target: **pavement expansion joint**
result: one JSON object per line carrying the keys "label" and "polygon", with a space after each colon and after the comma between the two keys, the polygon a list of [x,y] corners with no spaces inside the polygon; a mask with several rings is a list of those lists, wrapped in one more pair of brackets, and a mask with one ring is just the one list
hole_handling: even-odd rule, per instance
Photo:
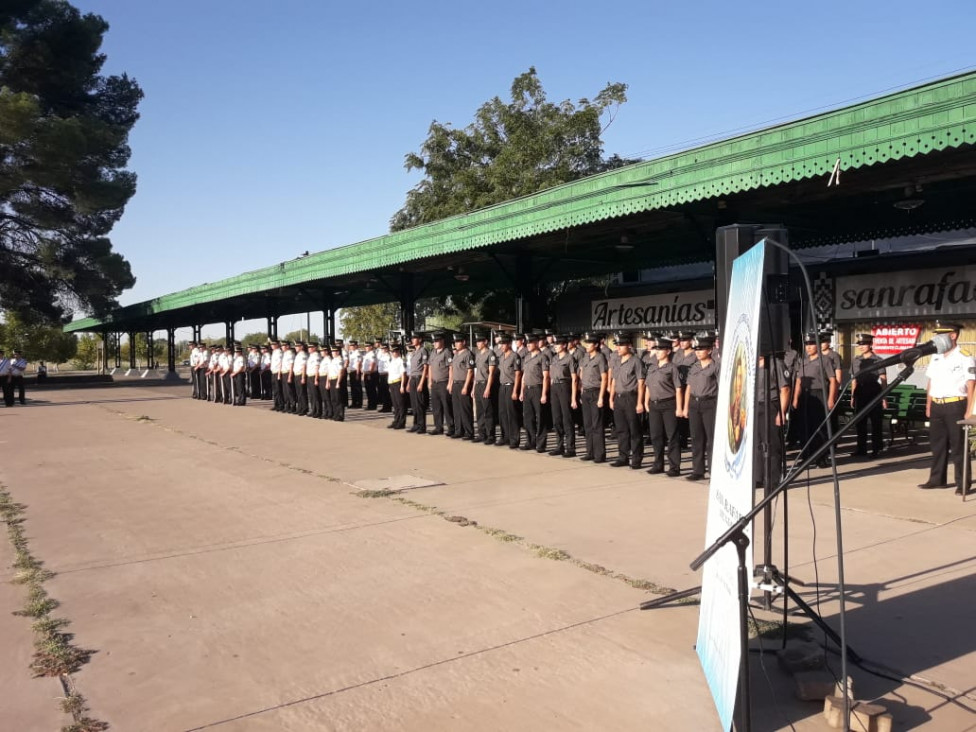
{"label": "pavement expansion joint", "polygon": [[6,486],[0,483],[0,521],[6,524],[8,537],[15,553],[14,568],[16,572],[11,583],[26,586],[27,594],[23,607],[12,614],[31,618],[34,637],[34,652],[30,667],[34,678],[49,677],[57,678],[65,694],[60,700],[61,711],[72,718],[74,723],[62,729],[96,732],[108,729],[108,724],[90,716],[86,700],[78,691],[73,676],[89,661],[96,651],[79,647],[74,642],[74,634],[64,631],[71,621],[51,614],[59,607],[59,602],[47,593],[44,584],[56,574],[44,568],[44,563],[32,554],[24,529],[26,506],[15,502]]}
{"label": "pavement expansion joint", "polygon": [[[445,520],[463,527],[472,527],[492,538],[502,542],[511,544],[540,558],[555,561],[563,561],[586,571],[611,579],[623,582],[633,588],[657,595],[665,595],[673,593],[674,589],[643,578],[634,578],[622,572],[618,572],[598,564],[579,559],[563,549],[534,543],[503,529],[481,525],[476,521],[460,515],[450,514],[434,505],[426,504],[398,495],[396,491],[374,490],[361,490],[357,495],[364,498],[387,498],[424,513],[439,516]],[[696,598],[678,601],[674,604],[698,604]]]}
{"label": "pavement expansion joint", "polygon": [[378,493],[389,495],[413,489],[445,485],[440,481],[427,479],[420,476],[405,474],[401,474],[384,478],[359,480],[351,485],[359,491]]}

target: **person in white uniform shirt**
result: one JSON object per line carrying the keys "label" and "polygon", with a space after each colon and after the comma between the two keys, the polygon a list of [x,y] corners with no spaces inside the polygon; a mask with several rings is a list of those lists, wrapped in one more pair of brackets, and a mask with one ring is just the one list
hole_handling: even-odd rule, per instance
{"label": "person in white uniform shirt", "polygon": [[[926,414],[930,421],[930,442],[932,453],[929,479],[917,487],[924,489],[948,488],[948,457],[952,457],[957,496],[971,491],[971,478],[966,485],[962,485],[964,461],[969,459],[968,446],[964,445],[964,432],[958,422],[972,412],[975,379],[976,361],[972,355],[958,347],[958,339],[962,326],[954,323],[940,324],[933,330],[937,334],[948,334],[952,342],[952,348],[943,354],[933,355],[927,369],[928,380]],[[966,474],[971,476],[971,470],[965,470]]]}
{"label": "person in white uniform shirt", "polygon": [[318,418],[321,414],[321,402],[317,385],[319,364],[321,360],[321,356],[318,343],[309,343],[308,352],[308,357],[306,363],[306,388],[309,407],[307,415],[313,418]]}
{"label": "person in white uniform shirt", "polygon": [[191,381],[191,395],[193,399],[200,399],[199,381],[200,349],[197,342],[189,342],[190,349],[189,361]]}
{"label": "person in white uniform shirt", "polygon": [[333,344],[330,350],[332,356],[328,370],[329,386],[332,402],[332,420],[337,421],[344,421],[345,406],[344,391],[345,370],[341,346],[337,344]]}
{"label": "person in white uniform shirt", "polygon": [[266,344],[260,347],[260,368],[259,372],[260,386],[260,399],[269,401],[272,397],[272,384],[270,367],[271,363],[271,355],[269,347]]}
{"label": "person in white uniform shirt", "polygon": [[232,404],[235,406],[242,406],[246,405],[247,393],[247,381],[248,377],[247,364],[247,358],[240,343],[235,343],[234,352],[231,363],[231,384]]}
{"label": "person in white uniform shirt", "polygon": [[10,359],[6,357],[4,351],[0,348],[0,387],[2,387],[2,394],[4,403],[6,407],[10,407],[14,406],[14,396],[12,376],[12,363]]}
{"label": "person in white uniform shirt", "polygon": [[377,409],[384,413],[390,413],[392,409],[391,397],[389,392],[388,379],[388,366],[391,359],[391,355],[389,351],[389,346],[386,342],[382,342],[376,356],[377,374]]}
{"label": "person in white uniform shirt", "polygon": [[363,395],[361,365],[363,355],[359,348],[358,340],[351,340],[348,345],[347,350],[347,379],[351,395],[350,408],[362,408],[363,402]]}
{"label": "person in white uniform shirt", "polygon": [[211,397],[209,390],[210,386],[207,374],[209,367],[211,355],[211,348],[206,344],[202,342],[198,344],[198,365],[195,374],[197,381],[198,387],[197,391],[199,400],[209,400]]}
{"label": "person in white uniform shirt", "polygon": [[366,397],[365,409],[370,410],[375,410],[376,406],[377,386],[376,387],[377,371],[376,358],[377,352],[376,348],[367,347],[363,355],[361,362],[361,367],[363,386]]}
{"label": "person in white uniform shirt", "polygon": [[295,406],[293,413],[303,417],[308,411],[307,385],[305,368],[307,360],[306,344],[300,341],[295,344],[296,351],[293,363],[293,380],[295,395]]}
{"label": "person in white uniform shirt", "polygon": [[222,351],[218,359],[218,378],[220,378],[222,399],[220,403],[227,404],[232,404],[232,393],[231,370],[233,359],[233,344],[228,344]]}
{"label": "person in white uniform shirt", "polygon": [[222,400],[219,375],[219,356],[222,349],[222,345],[216,344],[212,348],[205,372],[205,376],[208,386],[208,401],[218,402]]}
{"label": "person in white uniform shirt", "polygon": [[272,411],[279,412],[284,411],[284,403],[283,388],[281,376],[283,351],[281,344],[277,341],[272,341],[271,359],[270,361],[271,383],[271,391],[273,404]]}
{"label": "person in white uniform shirt", "polygon": [[283,411],[286,413],[294,413],[296,408],[294,379],[293,372],[295,353],[291,345],[287,340],[282,343],[283,353],[281,367],[282,392],[283,402]]}
{"label": "person in white uniform shirt", "polygon": [[321,349],[320,360],[318,368],[317,385],[321,406],[320,419],[331,420],[333,414],[332,397],[332,393],[329,387],[329,371],[332,361],[332,354],[327,344],[323,344]]}
{"label": "person in white uniform shirt", "polygon": [[402,357],[400,344],[394,342],[390,349],[390,357],[387,367],[387,379],[393,417],[392,423],[387,427],[396,430],[401,430],[405,428],[406,412],[405,406],[406,392],[406,384],[405,379],[406,365]]}

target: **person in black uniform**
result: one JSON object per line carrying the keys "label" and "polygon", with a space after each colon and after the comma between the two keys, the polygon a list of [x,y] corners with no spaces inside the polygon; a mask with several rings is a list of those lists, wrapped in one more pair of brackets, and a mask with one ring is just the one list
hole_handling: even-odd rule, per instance
{"label": "person in black uniform", "polygon": [[618,457],[610,466],[621,467],[629,465],[634,470],[641,469],[644,447],[642,431],[639,422],[639,416],[644,410],[644,380],[645,376],[644,363],[632,350],[633,341],[631,333],[619,333],[615,338],[617,349],[617,358],[612,361],[610,367],[610,407],[613,411],[619,451]]}
{"label": "person in black uniform", "polygon": [[682,412],[689,422],[692,445],[692,471],[686,478],[693,481],[702,480],[711,465],[713,452],[719,376],[719,365],[710,357],[714,341],[711,337],[702,336],[696,339],[694,348],[696,358],[687,371],[684,405]]}
{"label": "person in black uniform", "polygon": [[474,441],[473,404],[471,392],[474,380],[475,360],[474,356],[467,346],[467,340],[463,333],[459,333],[454,336],[454,352],[450,368],[450,379],[448,383],[448,390],[450,394],[454,419],[454,429],[452,438],[470,441]]}
{"label": "person in black uniform", "polygon": [[609,380],[607,359],[600,350],[600,335],[596,333],[586,333],[583,339],[586,353],[579,361],[578,370],[586,448],[581,460],[602,463],[606,461],[606,447],[603,411]]}
{"label": "person in black uniform", "polygon": [[660,336],[655,342],[645,376],[645,411],[648,416],[650,437],[654,453],[653,466],[647,471],[651,474],[664,473],[665,442],[667,444],[668,476],[673,477],[680,475],[681,448],[678,427],[678,416],[683,406],[683,386],[679,371],[672,361],[672,339]]}
{"label": "person in black uniform", "polygon": [[548,362],[548,371],[549,389],[548,400],[551,407],[553,424],[556,434],[556,447],[548,453],[553,456],[572,457],[576,456],[573,411],[577,405],[576,395],[577,387],[576,359],[567,350],[569,339],[565,336],[556,335],[552,347],[553,353]]}
{"label": "person in black uniform", "polygon": [[408,432],[422,434],[426,434],[426,410],[427,406],[425,392],[427,372],[427,367],[429,355],[423,344],[423,335],[414,332],[410,337],[413,350],[410,354],[408,370],[409,382],[408,386],[413,417],[413,423]]}
{"label": "person in black uniform", "polygon": [[446,347],[446,333],[438,332],[433,335],[434,349],[429,353],[428,367],[430,395],[434,426],[431,435],[442,435],[446,433],[449,437],[453,435],[454,429],[448,384],[450,377],[450,368],[452,360],[452,351]]}
{"label": "person in black uniform", "polygon": [[488,333],[480,332],[475,334],[476,350],[475,355],[475,374],[474,395],[477,406],[477,421],[478,431],[477,438],[486,445],[495,445],[496,424],[498,420],[498,400],[497,377],[498,357],[494,351],[488,347]]}
{"label": "person in black uniform", "polygon": [[[833,404],[837,391],[837,384],[833,371],[833,366],[821,355],[815,333],[808,333],[804,340],[805,356],[798,364],[795,380],[794,399],[793,405],[798,419],[801,444],[806,446],[801,456],[805,456],[817,451],[826,439],[826,431],[825,418],[828,405]],[[817,467],[826,467],[828,462],[825,456],[817,461]]]}
{"label": "person in black uniform", "polygon": [[518,449],[520,441],[520,427],[517,408],[518,401],[521,390],[522,368],[521,359],[516,352],[512,350],[512,336],[508,334],[501,334],[499,343],[501,350],[497,368],[499,387],[498,397],[501,437],[497,444],[506,445],[511,449]]}
{"label": "person in black uniform", "polygon": [[[771,489],[778,485],[782,476],[784,440],[783,431],[790,402],[791,391],[794,381],[792,372],[786,365],[784,359],[775,355],[766,369],[766,356],[760,355],[758,359],[756,376],[757,380],[757,414],[754,423],[756,430],[754,437],[754,481],[757,486],[764,485]],[[769,456],[769,475],[766,477],[766,449]]]}
{"label": "person in black uniform", "polygon": [[522,376],[520,396],[523,410],[523,423],[526,434],[526,442],[520,449],[525,450],[533,449],[541,453],[546,451],[548,428],[543,410],[548,398],[548,382],[547,377],[548,357],[540,350],[540,337],[528,337],[527,342],[527,352],[522,361]]}
{"label": "person in black uniform", "polygon": [[[675,333],[677,344],[672,353],[672,363],[678,368],[681,384],[686,384],[688,371],[696,360],[696,352],[694,348],[695,333],[691,331],[679,331]],[[681,449],[687,449],[691,433],[688,419],[683,416],[678,419],[679,438]]]}
{"label": "person in black uniform", "polygon": [[[822,357],[829,366],[830,370],[833,375],[839,389],[843,383],[842,360],[838,352],[831,347],[833,336],[833,331],[825,331],[820,333],[819,338],[819,344]],[[832,434],[837,432],[839,428],[839,413],[836,411],[832,411],[830,415],[831,431]],[[829,398],[826,407],[828,411],[833,410],[836,394],[834,398]]]}
{"label": "person in black uniform", "polygon": [[[861,332],[857,337],[855,344],[858,352],[852,364],[852,376],[851,393],[852,405],[856,413],[864,412],[868,405],[886,386],[886,375],[884,369],[872,371],[871,366],[881,360],[873,351],[873,335]],[[867,430],[870,422],[872,443],[871,457],[877,457],[883,449],[884,438],[882,430],[882,421],[884,404],[880,402],[857,425],[857,447],[853,456],[867,456]]]}

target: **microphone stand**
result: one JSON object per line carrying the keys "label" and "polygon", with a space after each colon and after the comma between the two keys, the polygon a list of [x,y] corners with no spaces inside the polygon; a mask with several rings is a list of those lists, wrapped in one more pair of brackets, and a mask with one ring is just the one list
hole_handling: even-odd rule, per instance
{"label": "microphone stand", "polygon": [[[750,711],[748,661],[749,656],[748,635],[748,608],[749,592],[747,570],[745,566],[745,551],[750,541],[744,531],[757,515],[773,502],[780,494],[784,494],[799,475],[808,467],[833,448],[846,433],[863,419],[914,372],[914,363],[920,355],[908,362],[903,370],[862,410],[858,410],[846,424],[796,466],[780,483],[774,490],[770,491],[747,513],[718,538],[690,564],[690,569],[697,570],[723,547],[730,542],[735,545],[739,559],[737,571],[739,608],[740,656],[741,719],[743,732],[750,729]],[[856,664],[861,663],[861,657],[852,651],[813,609],[800,598],[786,583],[783,590],[839,647],[843,659],[849,659]],[[658,606],[664,600],[677,599],[670,596],[642,604],[641,608]],[[686,591],[680,596],[687,596],[694,591]],[[847,679],[842,682],[847,689]]]}

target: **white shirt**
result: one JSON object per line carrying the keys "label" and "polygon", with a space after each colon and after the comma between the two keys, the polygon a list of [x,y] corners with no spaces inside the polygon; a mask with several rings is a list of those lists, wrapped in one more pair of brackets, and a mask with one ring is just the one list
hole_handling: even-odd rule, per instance
{"label": "white shirt", "polygon": [[282,374],[286,375],[292,372],[295,356],[295,352],[291,350],[286,350],[283,354],[280,366],[280,370]]}
{"label": "white shirt", "polygon": [[13,377],[23,376],[27,367],[27,361],[22,356],[13,360],[11,368],[11,373]]}
{"label": "white shirt", "polygon": [[0,359],[0,376],[7,376],[11,374],[11,361],[5,357]]}
{"label": "white shirt", "polygon": [[281,371],[283,351],[279,348],[277,348],[272,351],[270,359],[270,367],[273,374],[277,374]]}
{"label": "white shirt", "polygon": [[296,376],[300,376],[304,374],[308,356],[304,351],[300,351],[295,354],[293,362],[293,374]]}
{"label": "white shirt", "polygon": [[341,358],[332,358],[329,365],[328,374],[330,379],[338,379],[343,367],[343,362]]}
{"label": "white shirt", "polygon": [[263,353],[260,356],[261,371],[266,371],[270,368],[272,360],[272,355],[268,353]]}
{"label": "white shirt", "polygon": [[218,365],[218,354],[215,352],[210,355],[208,365],[208,369],[212,370],[216,369]]}
{"label": "white shirt", "polygon": [[362,353],[357,349],[353,349],[346,353],[347,363],[350,370],[358,370],[362,357]]}
{"label": "white shirt", "polygon": [[373,368],[375,361],[375,357],[376,355],[374,351],[370,350],[365,353],[362,358],[362,373],[369,373],[373,372]]}
{"label": "white shirt", "polygon": [[243,354],[236,354],[233,358],[233,374],[241,373],[245,367],[245,358]]}
{"label": "white shirt", "polygon": [[933,355],[926,371],[929,381],[929,393],[932,398],[940,398],[963,397],[968,396],[968,382],[976,379],[973,369],[976,365],[976,358],[956,347],[947,353]]}
{"label": "white shirt", "polygon": [[198,353],[197,366],[202,368],[206,368],[209,364],[211,356],[209,349],[205,348],[201,348]]}
{"label": "white shirt", "polygon": [[377,370],[379,374],[386,374],[388,371],[388,366],[392,356],[387,352],[379,351],[376,356]]}
{"label": "white shirt", "polygon": [[401,381],[406,370],[406,365],[401,357],[391,356],[387,367],[388,381],[391,384],[397,383]]}
{"label": "white shirt", "polygon": [[260,354],[255,351],[248,351],[247,358],[247,364],[250,369],[260,364]]}
{"label": "white shirt", "polygon": [[231,363],[231,357],[228,353],[224,352],[219,355],[218,360],[218,365],[221,371],[225,371],[229,370]]}
{"label": "white shirt", "polygon": [[321,377],[328,377],[329,370],[332,360],[331,356],[323,356],[319,362],[318,371],[318,375]]}
{"label": "white shirt", "polygon": [[306,363],[306,368],[305,373],[307,377],[312,377],[317,376],[319,364],[321,357],[317,351],[309,354]]}
{"label": "white shirt", "polygon": [[191,368],[195,368],[200,365],[201,353],[200,349],[197,347],[195,347],[191,350],[189,359]]}

